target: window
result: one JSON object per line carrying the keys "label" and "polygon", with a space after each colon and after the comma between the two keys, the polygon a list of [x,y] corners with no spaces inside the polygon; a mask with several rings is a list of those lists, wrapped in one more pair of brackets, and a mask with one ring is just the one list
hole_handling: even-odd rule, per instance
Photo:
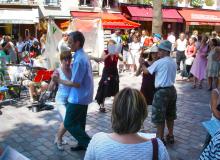
{"label": "window", "polygon": [[22,0],[0,0],[0,3],[17,3],[22,2]]}
{"label": "window", "polygon": [[90,6],[92,5],[91,0],[79,0],[79,5],[83,6],[81,5]]}
{"label": "window", "polygon": [[60,4],[60,0],[45,0],[44,3],[46,5],[59,5]]}
{"label": "window", "polygon": [[105,8],[112,8],[116,7],[116,1],[114,0],[103,0],[103,2],[102,7]]}

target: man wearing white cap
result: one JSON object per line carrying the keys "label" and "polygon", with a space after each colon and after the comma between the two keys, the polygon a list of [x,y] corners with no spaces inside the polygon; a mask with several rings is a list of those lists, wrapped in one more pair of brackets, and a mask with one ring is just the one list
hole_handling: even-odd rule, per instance
{"label": "man wearing white cap", "polygon": [[69,33],[65,32],[62,34],[62,38],[58,44],[58,52],[60,53],[66,51],[70,51],[70,48],[68,46],[68,34]]}
{"label": "man wearing white cap", "polygon": [[142,64],[143,73],[146,74],[154,74],[155,72],[155,86],[156,90],[152,104],[152,122],[156,125],[157,129],[157,137],[159,137],[165,144],[164,135],[165,122],[166,122],[168,130],[169,133],[167,134],[166,139],[167,142],[173,144],[174,142],[174,138],[173,131],[174,121],[176,118],[176,105],[177,95],[176,90],[174,86],[176,75],[176,68],[177,68],[176,64],[172,58],[171,59],[170,54],[172,46],[171,42],[167,41],[161,41],[161,42],[158,46],[159,52],[158,50],[158,55],[159,59],[153,63],[150,67],[146,68],[146,66]]}

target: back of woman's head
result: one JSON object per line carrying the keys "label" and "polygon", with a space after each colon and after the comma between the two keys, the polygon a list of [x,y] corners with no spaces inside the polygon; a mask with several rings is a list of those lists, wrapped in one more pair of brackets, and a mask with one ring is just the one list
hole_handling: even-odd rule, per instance
{"label": "back of woman's head", "polygon": [[147,116],[147,104],[144,97],[137,89],[126,88],[122,90],[115,96],[115,98],[113,103],[112,114],[112,128],[115,133],[122,134],[137,133],[140,129],[144,121]]}
{"label": "back of woman's head", "polygon": [[62,51],[60,55],[60,61],[67,60],[68,59],[72,59],[72,55],[70,51]]}

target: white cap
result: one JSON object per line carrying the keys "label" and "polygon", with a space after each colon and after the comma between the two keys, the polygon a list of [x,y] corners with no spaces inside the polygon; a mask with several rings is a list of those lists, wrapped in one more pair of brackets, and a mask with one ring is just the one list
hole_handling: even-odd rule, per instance
{"label": "white cap", "polygon": [[158,52],[158,47],[155,45],[150,48],[150,52]]}

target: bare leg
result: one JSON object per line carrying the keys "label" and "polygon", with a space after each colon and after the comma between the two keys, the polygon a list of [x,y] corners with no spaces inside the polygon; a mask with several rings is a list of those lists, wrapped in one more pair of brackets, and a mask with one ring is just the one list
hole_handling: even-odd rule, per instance
{"label": "bare leg", "polygon": [[164,139],[164,133],[165,123],[161,123],[163,124],[158,124],[157,127],[157,133],[156,133],[158,138],[162,139],[160,140]]}
{"label": "bare leg", "polygon": [[31,82],[29,85],[29,90],[30,98],[32,101],[35,95],[36,95],[36,91],[33,83]]}
{"label": "bare leg", "polygon": [[131,66],[131,71],[134,72],[135,72],[135,67],[133,63]]}
{"label": "bare leg", "polygon": [[214,77],[214,80],[215,86],[213,87],[218,88],[218,77]]}
{"label": "bare leg", "polygon": [[212,77],[208,77],[208,82],[209,90],[213,89],[212,88]]}
{"label": "bare leg", "polygon": [[198,80],[199,82],[199,89],[202,89],[202,86],[203,80]]}
{"label": "bare leg", "polygon": [[166,121],[167,126],[168,130],[168,132],[169,136],[173,136],[173,130],[174,124],[174,120],[170,120],[172,121]]}
{"label": "bare leg", "polygon": [[100,106],[99,111],[101,112],[105,112],[106,110],[105,109],[104,102],[105,104],[105,99],[104,99],[102,104]]}
{"label": "bare leg", "polygon": [[167,126],[168,130],[168,135],[166,137],[166,142],[170,143],[171,144],[175,143],[174,142],[173,128],[174,126],[174,120],[168,120],[170,121],[166,121]]}
{"label": "bare leg", "polygon": [[65,127],[64,126],[63,121],[60,125],[59,129],[57,133],[57,139],[60,144],[62,142],[62,138],[66,131]]}
{"label": "bare leg", "polygon": [[137,65],[135,64],[134,64],[134,71],[135,73],[137,69]]}
{"label": "bare leg", "polygon": [[194,75],[193,80],[193,88],[196,88],[197,79]]}

